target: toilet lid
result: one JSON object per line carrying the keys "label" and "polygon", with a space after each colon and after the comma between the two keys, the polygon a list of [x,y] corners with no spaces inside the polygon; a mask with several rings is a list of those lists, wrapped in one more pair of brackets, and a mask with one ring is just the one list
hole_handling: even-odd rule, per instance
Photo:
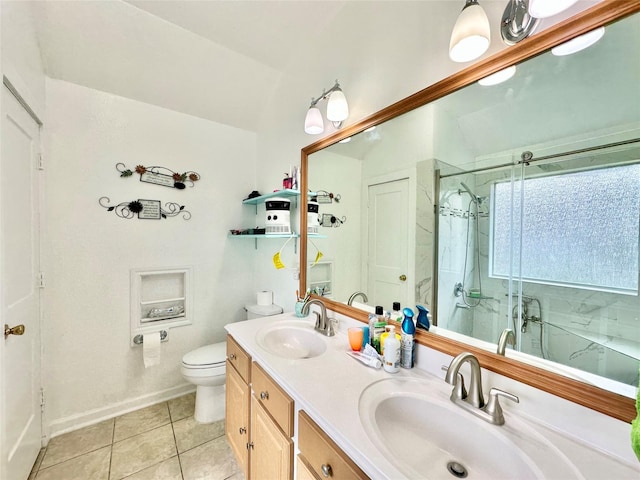
{"label": "toilet lid", "polygon": [[184,365],[195,366],[215,365],[214,364],[224,363],[226,359],[226,342],[221,342],[215,344],[207,345],[196,349],[184,355],[182,361]]}

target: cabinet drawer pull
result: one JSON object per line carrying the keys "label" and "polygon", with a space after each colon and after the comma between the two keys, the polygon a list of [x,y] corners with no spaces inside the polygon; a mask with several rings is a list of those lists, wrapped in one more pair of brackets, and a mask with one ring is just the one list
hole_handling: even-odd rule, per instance
{"label": "cabinet drawer pull", "polygon": [[229,360],[235,360],[237,358],[235,353],[231,353],[229,356]]}
{"label": "cabinet drawer pull", "polygon": [[269,395],[268,391],[264,391],[260,392],[260,398],[263,400],[268,400],[269,396]]}
{"label": "cabinet drawer pull", "polygon": [[324,463],[321,467],[322,472],[325,478],[326,477],[331,477],[333,472],[332,473],[332,469],[331,465],[325,464]]}
{"label": "cabinet drawer pull", "polygon": [[244,427],[240,427],[239,430],[239,434],[245,434],[247,431],[248,430]]}
{"label": "cabinet drawer pull", "polygon": [[247,450],[255,448],[254,447],[254,446],[253,442],[249,442],[251,443],[247,443],[246,446]]}

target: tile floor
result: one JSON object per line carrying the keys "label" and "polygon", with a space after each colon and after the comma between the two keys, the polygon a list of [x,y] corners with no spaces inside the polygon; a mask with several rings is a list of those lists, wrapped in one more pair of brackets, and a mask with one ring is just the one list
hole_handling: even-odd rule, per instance
{"label": "tile floor", "polygon": [[243,476],[227,443],[224,431],[224,420],[208,425],[198,424],[193,418],[195,394],[185,396],[129,413],[116,418],[53,438],[38,459],[28,480],[185,480],[243,480]]}

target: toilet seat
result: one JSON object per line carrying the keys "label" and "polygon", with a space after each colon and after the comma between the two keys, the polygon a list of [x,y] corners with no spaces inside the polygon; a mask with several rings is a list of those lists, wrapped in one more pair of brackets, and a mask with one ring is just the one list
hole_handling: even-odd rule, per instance
{"label": "toilet seat", "polygon": [[196,349],[184,355],[182,361],[183,367],[190,369],[206,369],[214,367],[224,366],[226,359],[226,343],[224,342],[207,345]]}

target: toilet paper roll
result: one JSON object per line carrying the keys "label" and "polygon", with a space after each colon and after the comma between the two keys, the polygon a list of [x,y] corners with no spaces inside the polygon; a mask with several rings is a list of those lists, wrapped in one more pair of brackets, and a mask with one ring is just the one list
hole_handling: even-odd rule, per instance
{"label": "toilet paper roll", "polygon": [[145,333],[143,337],[143,356],[145,368],[148,368],[160,364],[160,347],[161,341],[160,332],[154,332],[152,333]]}
{"label": "toilet paper roll", "polygon": [[263,306],[267,306],[272,305],[273,301],[273,292],[269,290],[264,290],[266,291],[258,291],[257,294],[257,305]]}

